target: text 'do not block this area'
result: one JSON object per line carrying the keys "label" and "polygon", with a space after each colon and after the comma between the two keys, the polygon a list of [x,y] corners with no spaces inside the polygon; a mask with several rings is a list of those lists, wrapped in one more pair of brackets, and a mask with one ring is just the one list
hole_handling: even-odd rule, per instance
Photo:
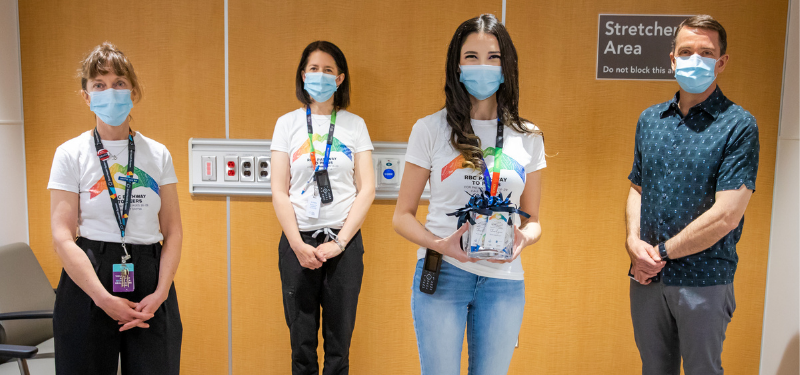
{"label": "text 'do not block this area'", "polygon": [[638,15],[600,14],[598,25],[597,69],[596,74],[597,79],[673,80],[675,75],[671,69],[669,56],[671,45],[679,24],[689,16],[682,15]]}

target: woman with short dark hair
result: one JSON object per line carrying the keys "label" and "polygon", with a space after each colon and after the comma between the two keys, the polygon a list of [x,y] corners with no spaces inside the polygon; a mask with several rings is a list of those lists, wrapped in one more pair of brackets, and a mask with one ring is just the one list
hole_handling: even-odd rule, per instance
{"label": "woman with short dark hair", "polygon": [[331,42],[317,41],[308,45],[302,54],[296,75],[296,96],[304,106],[278,118],[272,139],[272,198],[275,211],[283,230],[279,245],[279,260],[285,317],[291,336],[293,374],[318,374],[317,341],[321,306],[325,357],[323,374],[346,374],[349,370],[349,348],[355,324],[356,311],[363,273],[363,246],[360,229],[375,195],[375,184],[372,157],[373,148],[364,119],[345,110],[349,103],[349,73],[346,60],[341,50]]}

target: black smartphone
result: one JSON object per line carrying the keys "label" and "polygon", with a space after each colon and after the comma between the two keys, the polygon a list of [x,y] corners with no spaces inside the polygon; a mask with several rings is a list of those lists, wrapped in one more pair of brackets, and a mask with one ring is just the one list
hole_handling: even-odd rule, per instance
{"label": "black smartphone", "polygon": [[442,260],[442,255],[439,253],[430,249],[426,249],[426,253],[423,266],[420,282],[420,291],[424,293],[431,294],[435,293]]}
{"label": "black smartphone", "polygon": [[333,201],[333,197],[332,190],[330,182],[328,175],[328,171],[323,169],[315,172],[315,177],[322,203],[325,204],[329,203]]}

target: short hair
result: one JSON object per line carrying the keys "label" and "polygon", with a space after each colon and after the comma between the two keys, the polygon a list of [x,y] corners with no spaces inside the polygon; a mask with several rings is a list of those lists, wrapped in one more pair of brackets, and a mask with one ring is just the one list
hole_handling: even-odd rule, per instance
{"label": "short hair", "polygon": [[311,98],[304,88],[303,72],[308,62],[308,59],[311,53],[318,50],[326,53],[332,56],[340,75],[345,73],[345,78],[339,86],[334,94],[333,106],[335,110],[346,109],[350,103],[349,93],[350,89],[350,76],[346,60],[344,54],[335,44],[325,41],[316,41],[309,44],[303,51],[296,75],[296,96],[299,101],[307,106],[311,104]]}
{"label": "short hair", "polygon": [[115,45],[108,42],[105,42],[95,47],[82,61],[79,76],[81,79],[82,90],[87,91],[87,84],[88,80],[112,72],[118,76],[124,77],[131,83],[131,92],[135,94],[134,97],[138,102],[142,97],[142,90],[132,64],[124,54]]}
{"label": "short hair", "polygon": [[672,50],[675,51],[677,37],[681,29],[685,27],[700,28],[708,30],[712,30],[718,32],[719,42],[721,55],[725,55],[727,48],[727,37],[725,29],[719,22],[709,15],[696,15],[686,19],[680,23],[674,35],[672,42]]}

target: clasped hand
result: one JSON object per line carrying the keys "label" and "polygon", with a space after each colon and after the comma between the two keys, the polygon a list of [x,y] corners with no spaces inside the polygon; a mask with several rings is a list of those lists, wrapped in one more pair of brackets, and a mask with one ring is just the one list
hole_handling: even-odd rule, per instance
{"label": "clasped hand", "polygon": [[329,241],[320,245],[316,248],[308,244],[303,243],[301,246],[293,247],[295,253],[301,266],[313,270],[321,267],[324,262],[341,254],[343,252],[334,241]]}
{"label": "clasped hand", "polygon": [[650,279],[658,274],[663,268],[666,262],[661,259],[657,248],[637,238],[629,238],[626,242],[626,248],[632,263],[631,273],[633,274],[634,280],[643,285],[647,285],[651,283]]}
{"label": "clasped hand", "polygon": [[166,295],[157,291],[147,296],[138,303],[133,302],[127,299],[108,294],[101,302],[97,304],[104,312],[121,325],[120,332],[128,330],[135,327],[144,328],[149,328],[148,320],[152,318],[160,306],[166,299]]}

